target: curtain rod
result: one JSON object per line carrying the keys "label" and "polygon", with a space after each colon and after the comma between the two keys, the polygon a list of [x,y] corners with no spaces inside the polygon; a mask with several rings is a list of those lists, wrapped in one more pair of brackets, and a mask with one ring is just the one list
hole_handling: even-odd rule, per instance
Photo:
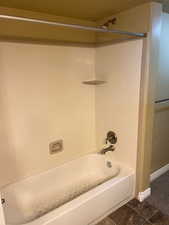
{"label": "curtain rod", "polygon": [[169,98],[165,98],[167,99],[163,99],[155,101],[156,104],[160,103],[164,103],[169,102]]}
{"label": "curtain rod", "polygon": [[119,34],[132,36],[139,37],[146,37],[146,33],[131,32],[119,30],[113,29],[102,28],[96,27],[86,26],[75,24],[68,24],[59,22],[55,22],[43,20],[29,18],[23,17],[14,16],[4,15],[0,14],[0,19],[4,19],[20,21],[30,22],[42,24],[45,24],[53,26],[58,26],[72,28],[84,30],[100,32],[107,33],[114,33]]}

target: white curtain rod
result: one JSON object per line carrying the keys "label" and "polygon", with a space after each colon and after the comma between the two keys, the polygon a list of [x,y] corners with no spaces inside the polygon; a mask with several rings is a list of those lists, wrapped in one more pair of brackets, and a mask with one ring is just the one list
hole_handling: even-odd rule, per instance
{"label": "white curtain rod", "polygon": [[86,26],[74,24],[69,24],[58,22],[47,21],[43,20],[27,18],[25,17],[21,17],[5,15],[0,14],[0,19],[14,20],[19,21],[31,22],[34,23],[45,24],[53,26],[58,26],[72,28],[84,30],[100,32],[109,33],[114,33],[119,34],[132,36],[139,37],[146,37],[146,35],[145,33],[131,32],[119,30],[113,29],[102,28],[96,27]]}

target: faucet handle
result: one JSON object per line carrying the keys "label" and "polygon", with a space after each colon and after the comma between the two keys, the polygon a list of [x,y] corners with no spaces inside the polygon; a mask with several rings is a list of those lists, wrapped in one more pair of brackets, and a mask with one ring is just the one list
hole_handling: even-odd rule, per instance
{"label": "faucet handle", "polygon": [[107,133],[106,144],[109,142],[112,144],[116,144],[117,142],[117,137],[115,132],[111,131],[110,131]]}

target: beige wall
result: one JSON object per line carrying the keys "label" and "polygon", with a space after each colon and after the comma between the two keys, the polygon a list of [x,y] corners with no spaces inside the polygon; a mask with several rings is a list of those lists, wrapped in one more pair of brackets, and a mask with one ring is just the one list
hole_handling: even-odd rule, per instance
{"label": "beige wall", "polygon": [[[0,43],[0,100],[1,104],[0,117],[0,132],[1,140],[0,163],[0,186],[19,179],[54,167],[59,164],[95,150],[95,138],[94,134],[95,130],[94,106],[94,88],[83,84],[82,81],[93,78],[95,73],[94,60],[95,53],[93,48],[89,48],[54,46],[8,43]],[[64,151],[55,155],[49,155],[49,143],[62,138],[64,142]]]}
{"label": "beige wall", "polygon": [[[152,163],[152,169],[151,167],[152,172],[156,170],[169,163],[169,140],[168,136],[169,132],[169,103],[164,103],[166,104],[159,104],[155,105],[154,131],[153,138],[153,142]],[[163,13],[162,20],[162,25],[160,42],[159,73],[156,82],[156,100],[165,99],[165,98],[169,98],[169,65],[168,61],[169,57],[169,14],[165,13]]]}
{"label": "beige wall", "polygon": [[[161,23],[162,5],[156,2],[151,2],[120,13],[114,15],[109,18],[117,17],[117,24],[110,27],[124,30],[142,32],[148,32],[147,37],[144,41],[143,48],[142,73],[141,86],[140,92],[140,96],[139,134],[138,146],[137,173],[137,188],[138,192],[146,190],[150,184],[151,163],[152,153],[153,120],[154,110],[154,102],[155,98],[154,94],[156,77],[158,73],[159,49],[160,31]],[[115,42],[129,37],[123,37],[120,35],[115,35],[117,36],[99,34],[96,41],[103,42],[109,41]],[[106,17],[105,20],[98,21],[99,24],[103,24],[107,19]]]}
{"label": "beige wall", "polygon": [[160,99],[167,98],[169,97],[169,65],[168,61],[169,57],[169,45],[168,47],[169,39],[169,14],[165,13],[163,13],[162,18],[161,36],[160,41],[160,48],[159,67],[159,75],[157,80],[156,95],[156,99]]}
{"label": "beige wall", "polygon": [[96,141],[98,150],[102,149],[105,142],[106,135],[109,130],[112,130],[116,132],[118,139],[116,150],[113,154],[116,159],[136,169],[137,149],[138,130],[139,108],[139,101],[141,73],[142,45],[142,40],[136,40],[104,47],[97,48],[96,59],[96,72],[97,78],[103,79],[107,82],[104,86],[100,86],[96,88],[96,134]]}
{"label": "beige wall", "polygon": [[[11,40],[31,42],[50,43],[50,44],[58,42],[70,42],[91,44],[95,42],[95,32],[91,31],[87,31],[67,28],[61,27],[52,26],[41,24],[27,22],[19,21],[14,21],[10,20],[0,19],[0,27],[1,25],[0,34],[0,40],[7,40],[7,39]],[[94,22],[86,21],[77,19],[61,17],[50,15],[44,13],[40,13],[29,11],[16,9],[12,9],[0,7],[0,14],[15,16],[26,17],[36,19],[40,19],[44,20],[53,21],[71,24],[78,24],[88,26],[94,26],[97,24]]]}
{"label": "beige wall", "polygon": [[[11,40],[31,42],[35,43],[40,42],[53,44],[59,42],[67,42],[89,44],[94,45],[92,44],[103,42],[123,39],[132,37],[122,35],[105,33],[101,33],[89,31],[79,30],[67,28],[50,26],[41,24],[36,24],[28,22],[22,22],[6,20],[2,19],[4,20],[0,20],[0,24],[1,28],[0,33],[0,40]],[[149,27],[150,9],[151,4],[149,3],[144,4],[117,14],[110,17],[117,17],[117,24],[109,28],[118,29],[136,32],[147,32]],[[87,21],[76,19],[64,17],[60,17],[43,13],[39,13],[25,10],[4,8],[5,7],[0,7],[0,14],[4,14],[9,15],[25,17],[39,19],[74,24],[79,24],[89,26],[96,26],[102,24],[110,18],[106,18],[105,18],[96,22]]]}
{"label": "beige wall", "polygon": [[[118,23],[116,28],[136,31],[133,27],[138,28],[139,33],[141,31],[140,27],[148,28],[149,34],[148,38],[145,45],[145,54],[147,58],[144,67],[142,76],[143,78],[141,82],[142,86],[142,100],[141,102],[143,110],[141,112],[141,119],[143,126],[140,130],[140,136],[141,136],[139,145],[140,147],[138,160],[139,190],[145,190],[149,185],[150,164],[151,152],[151,146],[152,114],[153,102],[152,100],[154,96],[153,94],[152,87],[155,78],[155,74],[157,70],[157,47],[159,40],[158,30],[156,29],[158,26],[160,18],[161,8],[160,4],[156,3],[151,3],[140,7],[145,7],[145,9],[139,13],[139,7],[137,12],[130,10],[123,13],[118,17]],[[55,34],[58,37],[54,30],[49,31],[46,27],[42,29],[42,32],[40,31],[42,27],[37,29],[37,26],[33,28],[30,23],[29,28],[23,24],[16,24],[14,25],[7,22],[2,22],[1,27],[5,27],[0,32],[0,38],[2,39],[8,37],[14,39],[16,33],[16,39],[29,39],[29,41],[33,38],[34,41],[39,39],[51,43],[54,37],[54,42],[60,40],[60,38],[55,38]],[[52,16],[41,14],[37,14],[30,12],[23,11],[17,10],[16,11],[8,9],[0,8],[0,12],[5,14],[8,13],[11,15],[24,16],[22,15],[29,16],[35,18],[47,19],[64,22],[70,22],[69,18],[55,18]],[[68,33],[64,33],[59,32],[59,36],[63,34],[63,40],[75,41],[79,40],[79,37],[75,35],[75,33],[70,32],[70,37]],[[7,159],[12,158],[12,162],[15,157],[14,153],[1,151],[2,158],[5,163],[6,156]],[[86,22],[74,20],[72,18],[71,23],[77,23],[75,22],[81,23],[85,25],[95,25],[92,23],[86,24]],[[6,121],[2,118],[6,118],[7,116],[6,110],[1,110],[1,120]],[[10,141],[6,142],[4,141],[5,148],[10,149]],[[82,38],[80,42],[83,42],[87,40],[86,35],[80,34]],[[11,165],[12,172],[17,170],[16,163]],[[5,122],[3,131],[6,129],[6,133],[8,133],[8,127]],[[9,139],[8,135],[5,136],[4,131],[2,138],[5,140]],[[1,109],[5,109],[6,102],[2,99],[1,103],[5,106]],[[89,38],[88,43],[93,43],[93,39]],[[150,58],[154,62],[150,64]],[[2,95],[4,98],[3,90],[2,88]],[[89,37],[91,34],[93,38],[93,34],[89,33]],[[118,26],[120,22],[121,26]],[[0,59],[2,57],[0,53]],[[53,159],[53,165],[55,162]],[[10,173],[8,175],[10,178]]]}
{"label": "beige wall", "polygon": [[[108,20],[109,19],[116,17],[117,20],[115,25],[110,25],[110,28],[114,29],[118,29],[123,30],[134,32],[140,32],[145,33],[149,31],[150,25],[150,13],[151,5],[150,3],[146,3],[146,4],[141,5],[125,11],[121,12],[110,17],[102,20],[97,21],[98,24],[102,24]],[[100,42],[113,41],[117,41],[129,38],[131,39],[133,37],[125,36],[126,35],[113,34],[97,33],[96,35],[96,39],[98,43]]]}

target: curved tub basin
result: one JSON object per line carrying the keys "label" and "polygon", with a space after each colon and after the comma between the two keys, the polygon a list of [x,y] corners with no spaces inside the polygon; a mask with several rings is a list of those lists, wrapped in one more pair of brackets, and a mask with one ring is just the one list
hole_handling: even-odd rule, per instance
{"label": "curved tub basin", "polygon": [[111,158],[104,155],[94,154],[90,154],[46,172],[9,185],[2,190],[1,189],[2,195],[5,200],[4,209],[7,225],[76,225],[84,225],[93,224],[111,210],[111,211],[116,208],[124,201],[130,200],[133,196],[134,186],[134,174],[132,170],[112,160]]}

